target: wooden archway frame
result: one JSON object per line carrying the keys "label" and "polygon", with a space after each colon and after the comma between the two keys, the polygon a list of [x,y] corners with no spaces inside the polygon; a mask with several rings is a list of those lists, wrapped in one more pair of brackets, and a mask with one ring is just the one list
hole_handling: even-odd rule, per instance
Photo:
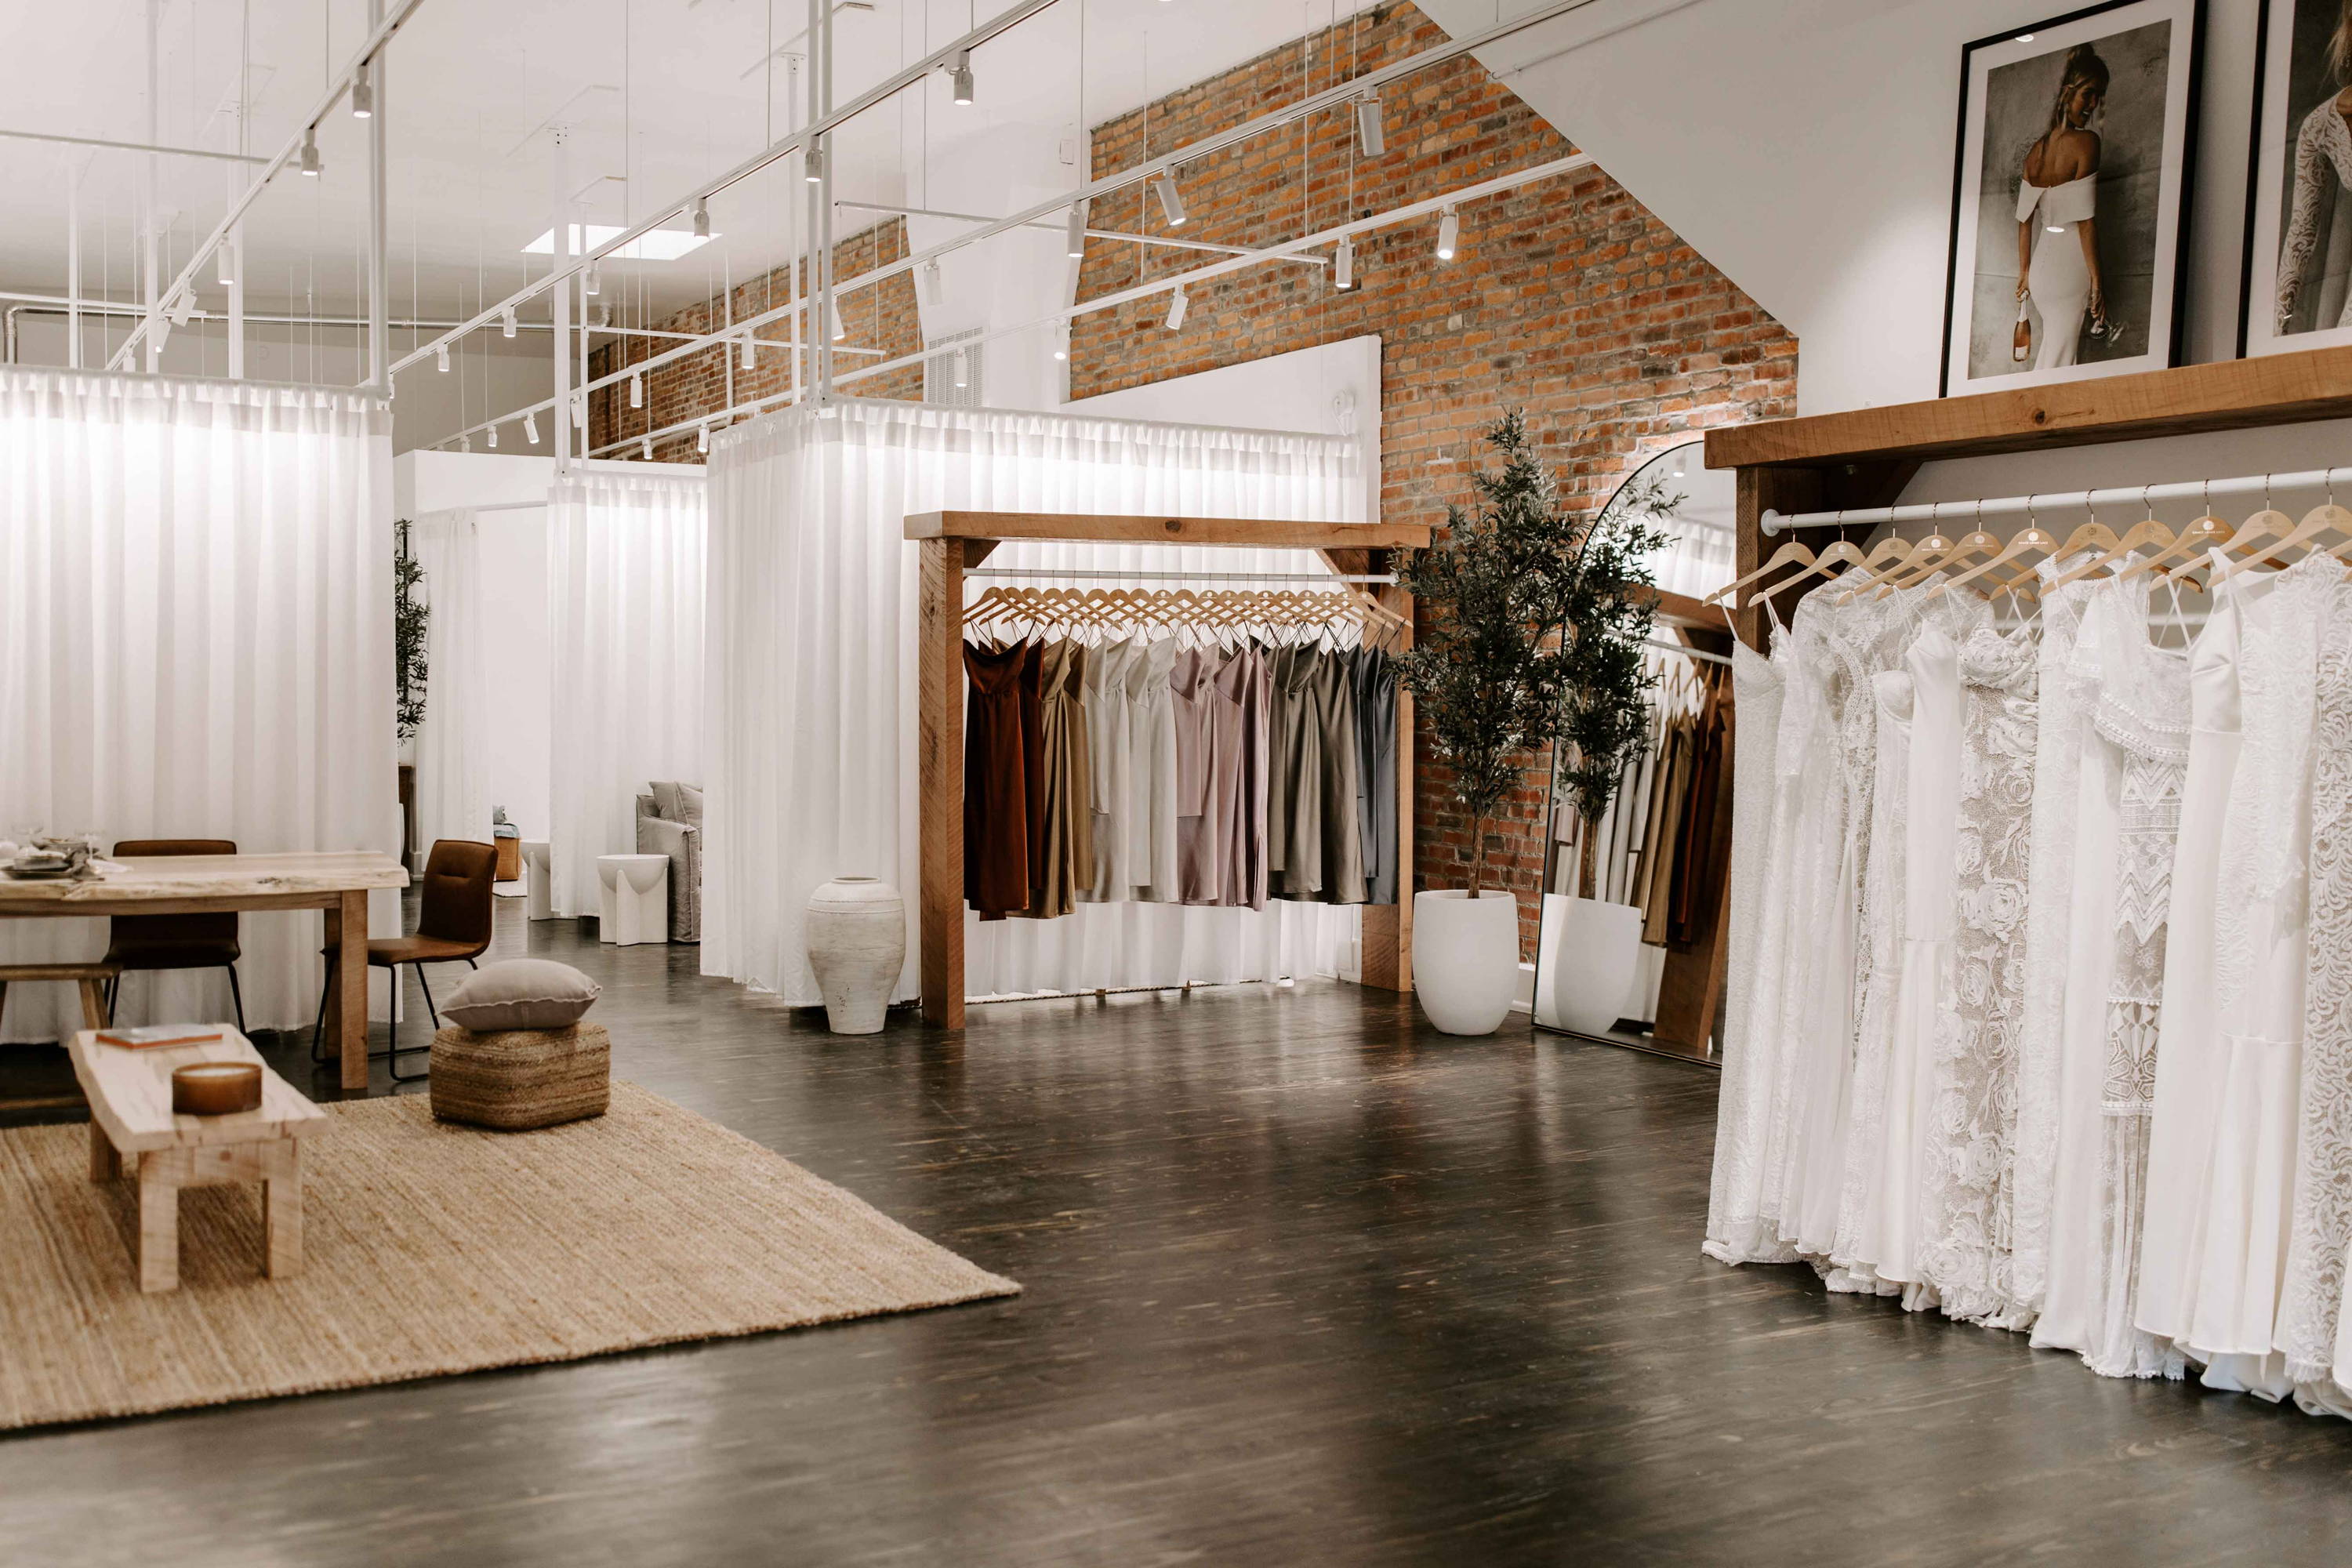
{"label": "wooden archway frame", "polygon": [[[1118,543],[1168,543],[1317,551],[1336,573],[1373,574],[1391,550],[1427,547],[1431,531],[1424,525],[1309,523],[1286,521],[959,511],[913,513],[904,521],[904,537],[919,544],[919,922],[922,1014],[928,1024],[960,1029],[965,1022],[963,861],[964,671],[961,643],[965,574],[1006,539]],[[1388,989],[1410,990],[1413,794],[1411,698],[1401,689],[1397,699],[1397,852],[1401,860],[1397,904],[1363,906],[1362,982]],[[1411,623],[1411,600],[1400,587],[1382,586],[1372,596]]]}

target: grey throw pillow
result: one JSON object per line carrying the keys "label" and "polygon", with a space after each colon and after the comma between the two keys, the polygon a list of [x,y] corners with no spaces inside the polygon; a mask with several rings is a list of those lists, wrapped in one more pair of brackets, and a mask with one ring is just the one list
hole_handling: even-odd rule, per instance
{"label": "grey throw pillow", "polygon": [[648,785],[654,798],[656,815],[661,818],[674,822],[686,820],[682,815],[681,786],[677,781],[654,781]]}
{"label": "grey throw pillow", "polygon": [[699,787],[681,783],[677,786],[679,793],[681,816],[678,819],[698,830],[702,824],[703,807],[703,791]]}
{"label": "grey throw pillow", "polygon": [[496,962],[471,974],[439,1010],[443,1016],[479,1034],[504,1030],[562,1028],[579,1020],[600,994],[601,988],[580,971],[560,963],[541,958]]}

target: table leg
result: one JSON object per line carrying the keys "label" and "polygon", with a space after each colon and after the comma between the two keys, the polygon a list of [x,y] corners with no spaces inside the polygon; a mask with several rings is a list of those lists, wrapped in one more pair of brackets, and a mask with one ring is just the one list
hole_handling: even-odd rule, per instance
{"label": "table leg", "polygon": [[341,893],[334,992],[340,1013],[336,1036],[341,1064],[341,1086],[346,1089],[365,1089],[368,1079],[366,1035],[367,1022],[367,893],[362,889]]}
{"label": "table leg", "polygon": [[150,1293],[176,1289],[178,1283],[179,1199],[181,1172],[178,1150],[148,1151],[141,1156],[139,1169],[139,1247],[137,1262],[141,1291]]}
{"label": "table leg", "polygon": [[85,1028],[94,1031],[108,1027],[103,986],[100,981],[86,979],[78,983],[84,1025]]}
{"label": "table leg", "polygon": [[290,1277],[302,1271],[302,1191],[299,1141],[282,1138],[264,1147],[263,1204],[266,1237],[265,1273],[272,1279]]}
{"label": "table leg", "polygon": [[121,1174],[121,1158],[102,1127],[93,1119],[89,1127],[89,1173],[91,1181],[103,1183],[116,1179]]}

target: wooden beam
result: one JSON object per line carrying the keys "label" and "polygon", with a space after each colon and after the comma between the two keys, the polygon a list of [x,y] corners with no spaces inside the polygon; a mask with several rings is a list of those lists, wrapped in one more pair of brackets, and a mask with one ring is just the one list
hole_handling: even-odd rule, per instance
{"label": "wooden beam", "polygon": [[[1394,904],[1364,906],[1360,925],[1359,982],[1367,986],[1402,992],[1412,990],[1412,917],[1416,846],[1414,826],[1413,712],[1412,695],[1399,683],[1396,694],[1396,813],[1397,899]],[[1370,595],[1406,623],[1398,634],[1398,651],[1412,647],[1413,599],[1401,585],[1370,587]]]}
{"label": "wooden beam", "polygon": [[1427,525],[1317,523],[1293,521],[1084,514],[1045,514],[952,510],[909,514],[904,521],[904,536],[911,541],[941,538],[993,539],[1048,539],[1066,542],[1164,542],[1304,549],[1426,548],[1432,532]]}
{"label": "wooden beam", "polygon": [[1713,429],[1706,437],[1706,462],[1712,468],[1778,465],[1823,466],[1901,457],[1922,461],[2352,417],[2352,347],[2337,347],[1768,422]]}
{"label": "wooden beam", "polygon": [[932,537],[920,543],[919,639],[919,929],[921,1010],[925,1022],[950,1029],[964,1026],[963,900],[964,683],[961,646],[965,545],[953,539]]}

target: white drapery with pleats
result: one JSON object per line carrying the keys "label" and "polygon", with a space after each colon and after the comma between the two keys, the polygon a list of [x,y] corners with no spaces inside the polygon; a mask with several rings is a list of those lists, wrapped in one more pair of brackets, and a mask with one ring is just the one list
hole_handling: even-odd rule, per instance
{"label": "white drapery with pleats", "polygon": [[700,470],[667,474],[650,465],[638,473],[579,472],[551,489],[549,517],[551,772],[551,891],[556,916],[594,915],[598,909],[597,857],[635,851],[635,797],[654,780],[703,781],[705,481]]}
{"label": "white drapery with pleats", "polygon": [[[0,833],[27,826],[121,838],[181,837],[234,838],[243,851],[399,850],[392,637],[391,415],[383,400],[341,391],[0,367]],[[321,984],[320,916],[289,911],[243,915],[239,973],[250,1027],[310,1026]],[[196,970],[131,976],[122,991],[124,1022],[229,1019],[225,974]],[[105,921],[0,921],[0,962],[94,959],[106,946]],[[80,1025],[69,985],[12,985],[0,1039],[46,1041]],[[397,895],[372,899],[371,926],[386,934],[398,928]]]}
{"label": "white drapery with pleats", "polygon": [[[727,975],[803,1005],[820,1000],[805,960],[803,910],[812,890],[837,874],[879,875],[898,888],[908,903],[908,960],[896,994],[914,995],[918,868],[917,547],[902,538],[907,513],[945,509],[1362,521],[1360,449],[1346,438],[881,402],[845,402],[772,416],[715,437],[710,460],[709,792],[706,802],[704,973]],[[1085,906],[1063,920],[968,924],[967,988],[972,994],[1333,973],[1359,924],[1355,910],[1273,903],[1265,911],[1126,904]],[[1311,552],[1008,542],[989,558],[988,566],[1320,573]]]}
{"label": "white drapery with pleats", "polygon": [[490,725],[499,672],[487,668],[486,607],[477,516],[469,508],[429,513],[412,523],[410,542],[424,576],[418,596],[427,607],[425,711],[414,741],[415,797],[420,845],[426,847],[442,837],[489,841],[492,830],[488,780]]}

